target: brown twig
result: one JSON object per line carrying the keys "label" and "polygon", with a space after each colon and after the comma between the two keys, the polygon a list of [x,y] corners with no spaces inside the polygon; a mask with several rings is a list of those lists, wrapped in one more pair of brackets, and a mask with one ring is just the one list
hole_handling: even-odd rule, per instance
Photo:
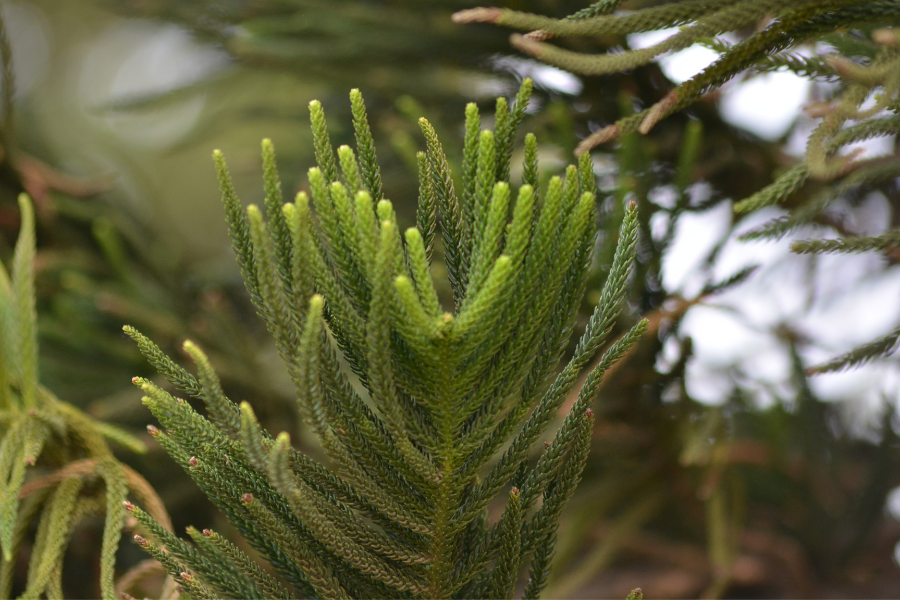
{"label": "brown twig", "polygon": [[[149,483],[138,473],[129,467],[120,464],[128,483],[129,489],[137,496],[146,512],[152,516],[158,523],[169,531],[173,531],[171,520],[162,501]],[[23,500],[41,489],[56,485],[64,480],[74,477],[81,477],[95,473],[99,460],[95,459],[85,459],[68,464],[61,469],[28,482],[22,486],[19,496]]]}
{"label": "brown twig", "polygon": [[452,21],[457,24],[476,23],[493,23],[500,17],[501,13],[500,9],[495,8],[475,7],[477,8],[468,9],[456,12],[451,17]]}

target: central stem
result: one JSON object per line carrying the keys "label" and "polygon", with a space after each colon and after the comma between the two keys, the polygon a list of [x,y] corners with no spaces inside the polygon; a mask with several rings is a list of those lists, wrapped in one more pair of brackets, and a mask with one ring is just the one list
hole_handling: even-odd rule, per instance
{"label": "central stem", "polygon": [[454,400],[453,372],[455,367],[449,334],[453,324],[452,316],[445,313],[438,352],[442,355],[440,375],[437,387],[438,401],[440,408],[438,434],[440,438],[439,452],[440,472],[441,477],[438,487],[435,508],[431,551],[430,596],[436,599],[446,598],[451,595],[450,580],[454,564],[453,547],[453,536],[451,532],[451,519],[457,507],[458,486],[454,485],[453,476],[457,469],[459,457],[455,447],[456,440],[454,434],[458,418],[453,412]]}

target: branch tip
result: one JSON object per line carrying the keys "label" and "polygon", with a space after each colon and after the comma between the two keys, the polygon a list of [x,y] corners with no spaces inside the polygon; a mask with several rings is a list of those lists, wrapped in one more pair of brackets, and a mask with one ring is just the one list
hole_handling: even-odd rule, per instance
{"label": "branch tip", "polygon": [[538,38],[516,33],[510,34],[510,44],[517,49],[536,58],[540,58],[543,43]]}
{"label": "branch tip", "polygon": [[497,21],[500,17],[502,13],[500,9],[495,8],[477,7],[476,8],[468,9],[456,12],[451,17],[452,21],[457,24],[476,23],[492,23]]}

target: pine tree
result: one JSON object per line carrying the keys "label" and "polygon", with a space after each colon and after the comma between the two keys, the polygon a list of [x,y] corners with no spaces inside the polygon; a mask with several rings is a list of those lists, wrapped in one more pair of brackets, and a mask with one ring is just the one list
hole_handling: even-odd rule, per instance
{"label": "pine tree", "polygon": [[[482,131],[477,107],[467,106],[464,163],[460,178],[455,181],[433,127],[421,119],[427,150],[418,155],[421,172],[418,225],[400,234],[392,204],[382,196],[375,150],[358,90],[350,93],[357,147],[332,149],[321,104],[310,105],[318,166],[308,170],[310,193],[300,192],[293,202],[284,203],[271,142],[263,141],[265,205],[243,208],[232,188],[222,155],[214,152],[233,246],[250,296],[274,338],[295,385],[299,412],[321,443],[324,463],[293,449],[287,432],[273,436],[259,426],[252,407],[226,398],[204,352],[190,341],[183,346],[198,367],[196,377],[165,356],[149,339],[128,328],[146,356],[175,387],[203,401],[208,417],[147,380],[137,379],[146,403],[165,430],[151,427],[153,435],[279,574],[275,579],[216,532],[188,530],[196,546],[169,534],[139,508],[127,505],[150,535],[136,538],[194,597],[510,597],[529,556],[525,597],[538,597],[546,582],[559,516],[579,480],[590,443],[594,396],[604,374],[639,338],[648,325],[643,320],[610,346],[591,370],[573,406],[534,463],[531,456],[584,367],[602,347],[620,310],[636,249],[638,218],[634,205],[625,210],[613,265],[598,304],[568,364],[557,369],[584,291],[596,233],[594,175],[586,158],[538,193],[535,136],[526,136],[525,181],[514,195],[509,182],[509,162],[532,87],[526,79],[513,104],[498,98],[493,130]],[[453,297],[445,311],[431,274],[436,247],[442,246]],[[505,503],[498,519],[490,519],[488,506]]]}

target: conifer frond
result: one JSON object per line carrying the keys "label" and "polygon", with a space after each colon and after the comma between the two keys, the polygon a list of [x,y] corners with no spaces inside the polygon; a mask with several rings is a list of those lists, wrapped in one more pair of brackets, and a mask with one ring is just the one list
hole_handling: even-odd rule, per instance
{"label": "conifer frond", "polygon": [[820,365],[809,368],[806,372],[810,375],[841,371],[865,364],[875,359],[891,356],[897,350],[897,344],[900,339],[900,327],[886,335],[876,340],[859,346],[846,353]]}
{"label": "conifer frond", "polygon": [[295,597],[284,589],[282,585],[270,575],[264,571],[242,551],[214,531],[206,529],[199,533],[190,526],[187,531],[194,541],[222,568],[233,571],[231,579],[234,586],[239,586],[235,591],[234,597],[243,597],[252,598],[259,597],[291,600]]}
{"label": "conifer frond", "polygon": [[467,250],[471,251],[470,245],[475,225],[474,212],[476,201],[476,191],[478,183],[478,157],[482,155],[481,148],[481,136],[485,133],[480,130],[480,115],[476,103],[468,103],[465,110],[465,134],[463,146],[462,176],[462,191],[460,201],[464,226],[467,230]]}
{"label": "conifer frond", "polygon": [[217,150],[212,153],[227,221],[229,225],[229,234],[232,241],[232,247],[236,255],[241,272],[252,301],[258,310],[262,310],[262,302],[258,292],[258,282],[253,260],[249,228],[242,205],[234,189],[230,174],[221,152]]}
{"label": "conifer frond", "polygon": [[753,66],[752,70],[758,73],[763,73],[783,71],[788,71],[804,77],[826,81],[834,81],[839,79],[839,72],[830,64],[828,55],[811,57],[787,53],[783,54],[769,55]]}
{"label": "conifer frond", "polygon": [[383,194],[380,170],[376,155],[374,142],[371,132],[362,95],[358,89],[353,89],[350,93],[352,114],[358,152],[360,157],[360,165],[362,172],[362,177],[365,187],[371,196],[373,202],[377,203],[383,199]]}
{"label": "conifer frond", "polygon": [[68,531],[79,493],[83,484],[80,478],[73,478],[65,481],[54,491],[39,522],[34,546],[28,571],[28,581],[23,597],[36,597],[45,590],[62,552],[66,536],[58,534]]}
{"label": "conifer frond", "polygon": [[544,495],[544,502],[529,524],[525,541],[534,549],[527,585],[522,598],[538,598],[546,583],[550,568],[550,562],[553,552],[559,515],[580,480],[580,475],[587,458],[593,427],[593,410],[587,409],[572,439],[570,457],[568,462]]}
{"label": "conifer frond", "polygon": [[326,183],[331,183],[337,180],[337,172],[335,163],[334,154],[328,133],[324,110],[321,104],[318,100],[312,100],[309,105],[312,131],[314,138],[314,145],[316,161],[325,179]]}
{"label": "conifer frond", "polygon": [[416,153],[419,177],[419,195],[417,213],[417,226],[423,241],[426,257],[429,264],[432,258],[437,220],[437,205],[432,180],[431,167],[425,152]]}
{"label": "conifer frond", "polygon": [[123,330],[138,346],[141,352],[151,365],[165,377],[170,383],[189,395],[195,395],[200,394],[202,389],[199,382],[185,369],[173,361],[154,343],[131,326],[125,325]]}
{"label": "conifer frond", "polygon": [[[523,175],[523,184],[531,186],[534,190],[538,188],[538,170],[537,147],[536,136],[532,133],[528,133],[525,138],[525,145]],[[593,175],[590,179],[593,180]]]}
{"label": "conifer frond", "polygon": [[893,230],[885,234],[877,236],[858,236],[824,240],[805,240],[794,242],[791,246],[792,251],[802,254],[851,253],[878,251],[884,252],[898,248],[900,244],[900,230]]}
{"label": "conifer frond", "polygon": [[[131,333],[154,364],[207,405],[209,419],[144,379],[135,380],[165,432],[152,429],[157,439],[283,578],[274,582],[216,534],[189,531],[196,545],[175,539],[134,508],[153,541],[138,541],[193,595],[263,593],[277,596],[440,598],[455,596],[511,597],[522,566],[532,555],[532,596],[539,593],[546,578],[559,516],[580,478],[592,434],[592,403],[603,373],[635,343],[647,327],[644,320],[608,348],[549,447],[533,467],[527,457],[576,382],[579,371],[600,350],[619,315],[637,244],[637,208],[630,204],[621,227],[621,239],[602,298],[570,362],[546,389],[574,325],[595,237],[596,187],[589,160],[567,169],[565,178],[553,177],[539,204],[534,186],[538,180],[534,136],[526,136],[526,182],[515,191],[508,179],[511,148],[532,88],[526,80],[512,108],[498,100],[495,131],[478,131],[480,120],[474,107],[468,106],[462,184],[459,197],[434,128],[421,120],[427,151],[419,154],[420,182],[418,225],[401,235],[391,202],[376,198],[374,148],[358,92],[351,95],[359,148],[340,147],[334,162],[319,104],[311,104],[319,167],[309,170],[316,221],[303,194],[280,211],[268,201],[278,187],[266,161],[268,223],[252,204],[240,219],[226,194],[226,214],[234,239],[247,234],[248,284],[294,382],[301,417],[318,439],[334,473],[291,447],[287,432],[274,437],[260,427],[251,405],[228,400],[202,351],[190,342],[184,345],[199,369],[198,378],[183,374],[137,333]],[[442,221],[442,240],[454,293],[454,307],[444,311],[429,270],[437,217]],[[485,506],[506,489],[507,502],[500,520],[492,526],[481,520]],[[342,368],[333,339],[366,391],[358,394]],[[330,180],[327,173],[339,165],[344,181]],[[270,216],[283,213],[285,232]],[[288,238],[291,248],[277,249]]]}
{"label": "conifer frond", "polygon": [[22,220],[20,234],[16,244],[12,268],[12,293],[14,300],[14,322],[16,326],[17,337],[16,342],[18,357],[18,374],[24,409],[34,409],[37,405],[37,339],[36,322],[37,318],[34,302],[34,274],[32,265],[34,260],[36,240],[35,233],[34,212],[30,201],[24,194],[19,196],[18,201]]}
{"label": "conifer frond", "polygon": [[438,213],[441,221],[445,255],[450,283],[454,293],[454,300],[458,307],[464,294],[468,266],[465,251],[462,217],[459,201],[456,194],[448,162],[433,126],[423,117],[418,120],[426,141],[427,149],[426,157],[431,179],[431,184]]}
{"label": "conifer frond", "polygon": [[739,213],[752,211],[767,206],[780,203],[802,186],[808,180],[808,169],[806,165],[800,164],[790,169],[779,177],[776,181],[759,192],[735,204],[734,210]]}

